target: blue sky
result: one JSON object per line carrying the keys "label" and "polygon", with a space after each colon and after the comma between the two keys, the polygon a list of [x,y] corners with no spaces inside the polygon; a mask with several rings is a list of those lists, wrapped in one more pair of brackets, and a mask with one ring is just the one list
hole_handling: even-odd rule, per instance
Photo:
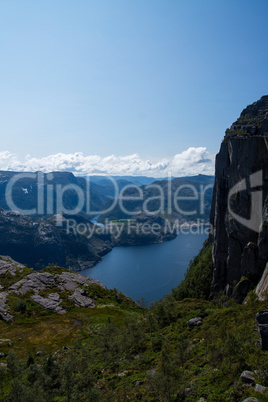
{"label": "blue sky", "polygon": [[218,150],[225,131],[239,115],[243,108],[268,93],[268,77],[267,26],[268,2],[264,0],[253,1],[243,0],[195,0],[55,0],[0,0],[0,131],[1,135],[0,168],[16,169],[75,170],[79,173],[92,173],[144,174],[160,176],[172,167],[173,174],[211,173],[213,169],[213,156]]}

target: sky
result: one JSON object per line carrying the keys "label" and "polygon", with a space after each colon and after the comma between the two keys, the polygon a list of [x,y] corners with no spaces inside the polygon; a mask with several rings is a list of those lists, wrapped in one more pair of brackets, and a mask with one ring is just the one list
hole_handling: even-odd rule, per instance
{"label": "sky", "polygon": [[214,157],[218,151],[226,129],[237,119],[243,108],[268,93],[268,75],[267,26],[268,4],[267,0],[78,0],[0,0],[0,170],[42,171],[68,170],[80,174],[145,175],[164,178],[169,172],[173,175],[214,174]]}

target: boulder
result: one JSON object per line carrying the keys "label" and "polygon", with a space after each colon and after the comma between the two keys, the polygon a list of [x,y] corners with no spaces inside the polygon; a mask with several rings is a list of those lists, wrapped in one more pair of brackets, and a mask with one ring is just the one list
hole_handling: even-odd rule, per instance
{"label": "boulder", "polygon": [[254,373],[250,371],[246,371],[248,370],[244,371],[243,371],[240,377],[241,381],[246,384],[253,384],[251,385],[255,384],[255,382]]}
{"label": "boulder", "polygon": [[201,317],[196,317],[194,318],[193,318],[187,321],[187,326],[191,327],[189,328],[194,328],[194,327],[202,325],[203,321]]}
{"label": "boulder", "polygon": [[249,397],[245,399],[241,402],[259,402],[259,400],[253,397]]}
{"label": "boulder", "polygon": [[69,299],[73,300],[75,303],[77,307],[94,308],[95,306],[95,300],[92,299],[86,296],[83,296],[81,293],[82,288],[77,288],[72,295],[69,296]]}
{"label": "boulder", "polygon": [[61,303],[61,299],[60,299],[57,301],[47,298],[42,297],[39,295],[34,295],[31,297],[33,301],[43,306],[44,308],[52,310],[60,314],[65,314],[66,312],[67,311],[63,309],[58,305]]}
{"label": "boulder", "polygon": [[267,390],[267,387],[263,386],[259,384],[256,384],[255,389],[254,388],[255,392],[262,394]]}

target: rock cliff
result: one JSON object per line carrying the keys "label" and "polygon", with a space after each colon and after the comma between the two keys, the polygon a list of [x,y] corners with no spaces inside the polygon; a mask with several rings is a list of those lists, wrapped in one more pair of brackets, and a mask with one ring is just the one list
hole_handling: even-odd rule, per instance
{"label": "rock cliff", "polygon": [[223,290],[229,296],[234,296],[240,303],[244,299],[247,293],[257,285],[264,271],[268,257],[268,111],[268,96],[263,96],[260,100],[245,108],[236,122],[228,129],[216,159],[215,181],[210,221],[212,228],[213,252],[213,293]]}

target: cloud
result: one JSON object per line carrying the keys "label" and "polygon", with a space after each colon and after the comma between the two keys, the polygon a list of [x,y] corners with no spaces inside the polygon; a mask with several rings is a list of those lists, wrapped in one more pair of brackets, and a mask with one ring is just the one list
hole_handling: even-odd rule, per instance
{"label": "cloud", "polygon": [[16,155],[6,151],[0,152],[0,170],[6,170],[23,172],[26,171],[41,171],[45,172],[60,171],[69,171],[81,175],[95,174],[118,175],[143,175],[157,177],[164,177],[170,174],[174,176],[194,175],[199,173],[208,174],[214,174],[214,156],[210,156],[205,147],[191,147],[179,154],[174,155],[174,157],[169,159],[164,159],[154,162],[142,158],[137,154],[122,156],[111,155],[104,157],[97,155],[85,155],[81,152],[70,154],[58,153],[39,158],[26,155],[24,159],[20,160]]}

